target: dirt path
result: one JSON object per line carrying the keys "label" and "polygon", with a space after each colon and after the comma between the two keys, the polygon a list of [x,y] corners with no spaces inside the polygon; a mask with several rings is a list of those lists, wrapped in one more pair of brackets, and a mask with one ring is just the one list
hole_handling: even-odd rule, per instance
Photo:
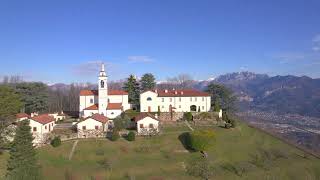
{"label": "dirt path", "polygon": [[71,160],[74,153],[76,147],[78,143],[78,140],[76,140],[73,145],[72,149],[69,155],[69,160]]}
{"label": "dirt path", "polygon": [[184,121],[187,126],[188,126],[191,131],[195,131],[194,130],[188,122],[189,121]]}

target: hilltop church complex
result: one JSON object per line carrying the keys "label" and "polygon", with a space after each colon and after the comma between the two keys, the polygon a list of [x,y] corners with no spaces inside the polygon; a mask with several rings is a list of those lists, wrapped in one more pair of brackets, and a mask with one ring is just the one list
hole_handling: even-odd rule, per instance
{"label": "hilltop church complex", "polygon": [[[78,138],[97,137],[103,137],[107,131],[113,128],[113,120],[124,112],[132,108],[132,106],[129,102],[128,93],[122,90],[108,90],[108,77],[103,63],[98,78],[98,90],[84,90],[80,91],[79,98],[80,102],[79,107],[79,121],[75,124]],[[149,132],[150,130],[159,132],[159,125],[161,121],[167,121],[163,118],[167,118],[171,116],[172,121],[172,114],[180,114],[179,118],[182,118],[183,112],[208,112],[211,108],[211,96],[207,93],[191,89],[174,89],[170,90],[166,89],[162,90],[155,89],[142,92],[140,95],[140,113],[135,117],[131,121],[136,129],[138,134],[143,135]],[[55,128],[56,122],[65,118],[65,114],[61,113],[51,114],[41,114],[43,115],[34,114],[28,115],[23,113],[17,115],[17,121],[28,119],[30,122],[31,130],[35,138],[36,143],[44,142],[46,137],[50,136],[51,131]]]}
{"label": "hilltop church complex", "polygon": [[[211,98],[210,94],[203,92],[188,89],[184,90],[166,90],[159,90],[155,90],[145,91],[140,94],[140,111],[143,112],[208,112],[211,108]],[[106,74],[104,64],[102,64],[100,73],[99,74],[98,83],[99,85],[98,90],[82,90],[80,93],[80,99],[79,116],[85,118],[97,114],[103,115],[109,118],[109,119],[113,119],[118,116],[123,112],[131,108],[131,106],[128,101],[128,92],[121,90],[108,90],[107,82],[108,78]]]}

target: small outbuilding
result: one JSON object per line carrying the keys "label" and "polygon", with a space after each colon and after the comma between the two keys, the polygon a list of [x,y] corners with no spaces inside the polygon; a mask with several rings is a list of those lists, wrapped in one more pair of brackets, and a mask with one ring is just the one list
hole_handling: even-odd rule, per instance
{"label": "small outbuilding", "polygon": [[134,118],[135,122],[136,122],[136,126],[138,135],[153,135],[158,133],[159,131],[159,119],[157,118],[153,115],[149,113],[140,113],[139,115]]}
{"label": "small outbuilding", "polygon": [[108,126],[109,119],[106,117],[100,114],[93,114],[92,116],[88,117],[82,121],[78,123],[77,124],[78,138],[101,137],[102,137],[107,130]]}

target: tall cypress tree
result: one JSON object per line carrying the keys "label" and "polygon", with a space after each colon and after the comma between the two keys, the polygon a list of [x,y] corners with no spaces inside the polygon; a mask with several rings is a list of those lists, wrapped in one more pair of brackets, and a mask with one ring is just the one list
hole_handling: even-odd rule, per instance
{"label": "tall cypress tree", "polygon": [[136,79],[134,75],[130,75],[128,79],[127,78],[127,82],[124,85],[123,89],[128,92],[129,103],[131,103],[135,105],[139,105],[139,101],[140,91],[139,84]]}
{"label": "tall cypress tree", "polygon": [[141,90],[143,91],[150,90],[154,89],[156,84],[154,75],[150,73],[147,73],[143,75],[140,81],[141,83]]}
{"label": "tall cypress tree", "polygon": [[28,120],[24,120],[18,124],[18,125],[11,149],[10,150],[10,157],[8,161],[6,178],[9,180],[25,180],[23,179],[32,180],[36,180],[41,179],[40,174],[40,168],[37,162],[36,153],[32,143],[33,139],[31,132],[31,128]]}

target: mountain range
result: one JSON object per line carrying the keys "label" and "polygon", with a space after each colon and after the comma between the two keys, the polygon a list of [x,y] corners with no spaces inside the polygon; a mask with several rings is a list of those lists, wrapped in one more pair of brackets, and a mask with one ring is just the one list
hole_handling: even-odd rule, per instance
{"label": "mountain range", "polygon": [[251,110],[255,110],[278,113],[279,114],[286,114],[290,113],[303,115],[306,116],[320,117],[320,79],[315,79],[305,76],[299,77],[290,75],[286,76],[275,76],[271,77],[264,74],[257,74],[250,72],[241,72],[237,73],[233,73],[222,75],[209,82],[200,82],[197,86],[203,89],[205,84],[212,83],[217,83],[222,84],[232,89],[237,94],[239,102],[238,107],[239,111]]}

